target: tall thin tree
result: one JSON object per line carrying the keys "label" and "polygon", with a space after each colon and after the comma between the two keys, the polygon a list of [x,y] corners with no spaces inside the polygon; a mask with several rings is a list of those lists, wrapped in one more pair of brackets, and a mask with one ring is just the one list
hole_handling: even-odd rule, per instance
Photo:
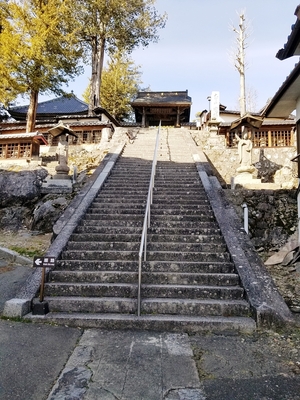
{"label": "tall thin tree", "polygon": [[247,40],[249,36],[248,32],[248,28],[245,22],[245,13],[244,11],[239,14],[239,25],[238,29],[232,26],[232,30],[237,34],[236,42],[237,46],[236,52],[234,55],[234,65],[239,73],[240,77],[240,94],[239,98],[240,112],[241,117],[246,114],[247,110],[246,103],[246,94],[245,71],[246,66],[245,57],[245,50],[247,47]]}

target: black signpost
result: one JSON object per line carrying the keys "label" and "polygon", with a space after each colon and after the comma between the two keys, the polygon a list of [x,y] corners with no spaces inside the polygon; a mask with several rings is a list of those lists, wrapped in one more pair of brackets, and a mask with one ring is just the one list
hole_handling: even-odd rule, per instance
{"label": "black signpost", "polygon": [[55,261],[56,261],[55,257],[36,257],[38,256],[34,257],[34,267],[42,268],[41,286],[40,287],[39,301],[33,300],[32,310],[32,314],[35,315],[44,315],[48,313],[49,309],[48,302],[44,301],[44,290],[45,276],[45,272],[46,268],[51,268],[51,269],[55,267]]}

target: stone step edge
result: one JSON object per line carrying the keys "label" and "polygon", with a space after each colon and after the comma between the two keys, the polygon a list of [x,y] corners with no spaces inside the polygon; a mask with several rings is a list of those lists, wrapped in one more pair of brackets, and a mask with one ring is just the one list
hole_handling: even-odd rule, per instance
{"label": "stone step edge", "polygon": [[[207,285],[180,285],[174,284],[176,285],[168,284],[142,284],[141,290],[150,289],[179,289],[177,290],[184,289],[189,289],[193,290],[195,289],[200,290],[198,289],[205,290],[218,290],[225,291],[238,290],[243,291],[242,287],[238,285],[225,286]],[[81,287],[100,288],[104,287],[119,288],[130,288],[135,289],[139,285],[132,283],[85,283],[77,282],[73,283],[63,282],[47,282],[44,286],[69,287]]]}
{"label": "stone step edge", "polygon": [[[164,298],[157,297],[155,298],[142,298],[141,301],[143,303],[153,303],[157,302],[166,303],[175,303],[180,304],[184,303],[188,304],[191,303],[207,305],[244,305],[249,306],[249,303],[244,299],[195,299],[181,298],[183,299],[175,298]],[[57,301],[84,302],[105,302],[109,301],[116,302],[137,303],[137,298],[113,297],[98,297],[84,296],[86,297],[78,296],[45,296],[44,299],[46,301]]]}
{"label": "stone step edge", "polygon": [[59,313],[49,313],[43,316],[30,314],[25,315],[23,318],[32,322],[40,322],[49,323],[54,322],[63,325],[76,327],[103,328],[126,329],[139,329],[167,331],[174,331],[196,333],[200,331],[213,332],[223,332],[223,331],[251,333],[256,330],[256,323],[251,317],[203,317],[185,316],[163,315],[159,314],[153,315],[144,315],[139,316],[132,314],[115,314]]}

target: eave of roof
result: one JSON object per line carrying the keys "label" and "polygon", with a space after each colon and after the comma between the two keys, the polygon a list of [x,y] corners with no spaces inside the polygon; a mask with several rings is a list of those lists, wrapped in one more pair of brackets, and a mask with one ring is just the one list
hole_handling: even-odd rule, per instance
{"label": "eave of roof", "polygon": [[44,136],[38,132],[32,132],[28,133],[24,133],[8,134],[1,134],[0,136],[0,140],[9,139],[35,139],[40,141],[47,145],[48,145],[48,143]]}
{"label": "eave of roof", "polygon": [[286,118],[296,109],[297,100],[298,100],[300,92],[300,62],[298,62],[295,67],[282,85],[276,93],[264,111],[265,117]]}
{"label": "eave of roof", "polygon": [[93,110],[96,115],[102,114],[102,113],[113,123],[118,127],[122,126],[121,125],[108,111],[101,107],[98,107]]}
{"label": "eave of roof", "polygon": [[277,52],[276,57],[281,60],[283,60],[295,55],[300,55],[300,19],[299,21],[300,13],[300,6],[298,6],[295,11],[294,15],[298,16],[297,17],[296,23],[292,25],[292,29],[287,41],[282,49],[281,49]]}
{"label": "eave of roof", "polygon": [[192,104],[191,97],[187,95],[188,91],[179,91],[165,92],[138,92],[137,98],[130,104],[134,107],[145,106],[157,106],[155,107],[164,106],[168,106],[172,105],[172,104],[176,106],[180,105],[185,106],[189,106]]}

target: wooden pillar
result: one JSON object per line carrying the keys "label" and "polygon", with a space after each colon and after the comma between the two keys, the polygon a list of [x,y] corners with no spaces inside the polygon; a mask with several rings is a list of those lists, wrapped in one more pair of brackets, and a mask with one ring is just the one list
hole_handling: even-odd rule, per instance
{"label": "wooden pillar", "polygon": [[143,107],[142,120],[142,127],[145,128],[146,124],[146,112],[145,107]]}
{"label": "wooden pillar", "polygon": [[272,138],[271,131],[268,131],[268,147],[272,147]]}
{"label": "wooden pillar", "polygon": [[180,109],[178,106],[177,110],[176,125],[176,127],[179,127],[180,125]]}

